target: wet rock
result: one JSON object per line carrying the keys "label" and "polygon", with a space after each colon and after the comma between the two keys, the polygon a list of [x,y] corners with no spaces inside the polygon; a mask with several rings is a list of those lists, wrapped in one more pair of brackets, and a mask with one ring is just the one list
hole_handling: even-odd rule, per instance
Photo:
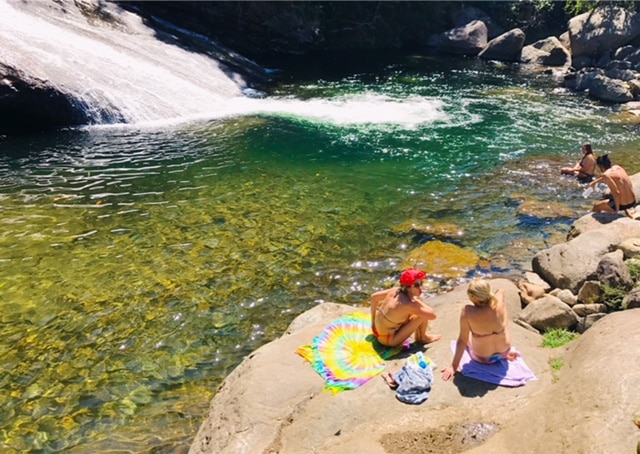
{"label": "wet rock", "polygon": [[417,248],[410,252],[406,259],[400,264],[399,268],[404,269],[414,267],[421,269],[430,274],[437,272],[445,279],[453,279],[465,276],[470,271],[474,269],[479,263],[479,257],[474,251],[460,247],[456,245],[439,241],[430,241]]}

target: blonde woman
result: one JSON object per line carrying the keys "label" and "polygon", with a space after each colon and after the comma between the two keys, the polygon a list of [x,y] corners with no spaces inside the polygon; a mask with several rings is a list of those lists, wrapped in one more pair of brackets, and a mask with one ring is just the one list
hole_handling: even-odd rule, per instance
{"label": "blonde woman", "polygon": [[473,360],[483,364],[493,364],[505,359],[512,361],[518,357],[519,353],[512,351],[508,322],[508,316],[504,298],[504,292],[501,288],[492,294],[489,282],[483,279],[475,279],[470,282],[467,294],[472,304],[465,305],[461,311],[460,322],[460,331],[456,346],[454,357],[451,365],[443,369],[442,376],[443,380],[450,380],[458,370],[465,348]]}

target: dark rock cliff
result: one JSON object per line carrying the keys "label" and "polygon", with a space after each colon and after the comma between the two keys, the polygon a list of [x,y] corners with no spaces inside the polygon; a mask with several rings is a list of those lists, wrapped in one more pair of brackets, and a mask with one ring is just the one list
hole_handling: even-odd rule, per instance
{"label": "dark rock cliff", "polygon": [[163,20],[204,35],[221,43],[248,57],[263,61],[274,55],[299,55],[330,52],[385,50],[424,50],[429,37],[457,25],[471,14],[485,14],[496,21],[495,29],[500,32],[518,26],[534,40],[549,34],[549,30],[562,30],[566,25],[567,17],[564,11],[564,2],[552,2],[548,9],[538,10],[532,2],[419,2],[403,1],[385,2],[381,1],[331,2],[296,1],[262,2],[247,1],[233,2],[167,2],[127,1],[118,3],[121,7],[133,10],[151,22]]}

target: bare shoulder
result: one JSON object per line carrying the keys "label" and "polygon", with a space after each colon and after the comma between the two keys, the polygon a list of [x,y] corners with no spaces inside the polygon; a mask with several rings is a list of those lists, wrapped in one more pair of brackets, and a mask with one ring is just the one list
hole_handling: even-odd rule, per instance
{"label": "bare shoulder", "polygon": [[465,319],[470,317],[471,316],[475,313],[476,313],[477,307],[472,304],[465,304],[461,310],[461,318]]}
{"label": "bare shoulder", "polygon": [[382,298],[386,297],[388,295],[392,292],[396,290],[395,286],[391,288],[377,291],[372,294],[373,297]]}

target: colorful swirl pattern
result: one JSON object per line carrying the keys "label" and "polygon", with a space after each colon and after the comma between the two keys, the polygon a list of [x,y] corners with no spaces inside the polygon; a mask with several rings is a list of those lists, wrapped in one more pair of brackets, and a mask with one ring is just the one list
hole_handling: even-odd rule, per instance
{"label": "colorful swirl pattern", "polygon": [[403,347],[386,347],[379,343],[372,334],[371,327],[371,314],[364,312],[355,312],[335,320],[324,329],[322,333],[314,338],[310,344],[301,346],[295,351],[308,361],[316,372],[325,380],[324,391],[331,391],[334,395],[345,390],[351,390],[359,387],[375,376],[381,373],[386,367],[385,360],[402,351]]}

